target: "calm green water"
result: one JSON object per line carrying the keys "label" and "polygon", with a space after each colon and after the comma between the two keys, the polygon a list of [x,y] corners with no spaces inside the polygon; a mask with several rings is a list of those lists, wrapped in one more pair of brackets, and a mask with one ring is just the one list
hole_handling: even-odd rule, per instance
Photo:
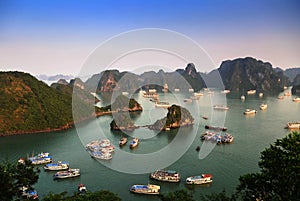
{"label": "calm green water", "polygon": [[[129,174],[115,171],[92,159],[85,150],[83,144],[91,140],[99,138],[99,133],[103,134],[116,145],[121,137],[119,132],[112,133],[109,127],[112,117],[104,116],[83,125],[78,130],[80,134],[77,134],[76,128],[61,132],[4,137],[0,138],[0,158],[14,162],[20,157],[43,151],[50,152],[55,161],[60,160],[69,161],[72,167],[81,169],[81,177],[57,181],[52,179],[53,172],[47,172],[41,171],[39,182],[35,185],[36,189],[41,197],[51,191],[55,193],[66,191],[72,193],[76,191],[78,183],[84,183],[90,191],[106,189],[116,193],[124,200],[160,200],[155,196],[129,194],[129,187],[134,184],[147,184],[148,182],[161,185],[161,193],[181,189],[190,189],[194,194],[194,198],[199,198],[199,195],[214,192],[219,192],[224,189],[229,192],[233,191],[238,183],[239,176],[243,174],[258,171],[257,163],[262,150],[277,139],[285,136],[289,131],[283,128],[288,121],[300,120],[300,104],[292,102],[292,97],[286,97],[282,100],[277,99],[277,96],[259,98],[255,96],[248,96],[244,102],[239,99],[239,95],[227,95],[227,103],[230,108],[227,112],[212,110],[212,104],[216,98],[217,94],[207,95],[192,103],[184,103],[183,99],[189,95],[178,94],[174,95],[168,94],[160,94],[161,100],[176,103],[178,99],[183,106],[189,109],[196,120],[194,128],[186,128],[182,131],[187,137],[181,141],[187,150],[177,161],[165,169],[176,170],[181,173],[183,180],[189,176],[205,173],[213,174],[214,182],[209,186],[200,186],[190,187],[185,185],[183,181],[177,184],[154,181],[148,179],[148,174]],[[119,153],[142,154],[151,153],[164,148],[172,142],[176,135],[176,131],[158,134],[145,128],[139,128],[129,135],[144,138],[137,149],[131,150],[126,146],[121,150],[117,149],[113,159],[106,164],[110,165],[117,163],[128,165],[129,161],[121,158]],[[200,144],[201,149],[205,147],[200,140],[200,135],[205,131],[204,125],[209,123],[213,117],[213,123],[223,122],[235,139],[233,144],[215,146],[209,155],[203,159],[199,160],[199,153],[194,150]],[[160,108],[155,108],[153,103],[137,94],[135,98],[143,105],[144,111],[135,117],[136,125],[142,125],[152,123],[166,114],[167,110]],[[244,116],[243,111],[247,108],[253,108],[258,110],[256,116]],[[259,105],[263,102],[269,105],[267,111],[259,111]],[[140,165],[155,167],[153,160]],[[208,121],[199,117],[204,114],[210,117]],[[178,148],[173,146],[172,150],[175,155]],[[191,145],[184,140],[192,138]],[[180,145],[175,145],[182,151]],[[157,161],[164,160],[158,157]]]}

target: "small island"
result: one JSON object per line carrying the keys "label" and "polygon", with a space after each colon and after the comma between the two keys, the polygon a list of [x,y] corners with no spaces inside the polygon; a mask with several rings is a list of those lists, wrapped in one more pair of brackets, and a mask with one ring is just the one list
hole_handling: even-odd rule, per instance
{"label": "small island", "polygon": [[123,95],[119,95],[112,104],[104,107],[98,108],[96,108],[96,116],[100,116],[104,114],[113,114],[113,120],[110,124],[111,131],[112,130],[124,130],[131,131],[138,127],[136,126],[135,126],[130,116],[127,112],[139,112],[144,111],[142,107],[135,99],[131,98],[129,98]]}
{"label": "small island", "polygon": [[187,109],[177,105],[172,105],[172,106],[168,108],[168,111],[167,116],[162,119],[158,120],[152,125],[148,125],[148,128],[152,130],[168,130],[178,128],[184,126],[190,126],[194,124],[194,119],[190,113]]}

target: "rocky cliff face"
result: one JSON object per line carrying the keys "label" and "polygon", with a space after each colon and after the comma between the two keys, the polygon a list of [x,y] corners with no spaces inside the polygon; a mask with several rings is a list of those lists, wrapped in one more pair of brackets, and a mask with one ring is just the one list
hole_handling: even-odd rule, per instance
{"label": "rocky cliff face", "polygon": [[194,119],[188,110],[180,106],[176,105],[172,105],[172,106],[168,108],[168,112],[166,117],[162,119],[156,121],[153,125],[149,125],[148,127],[149,129],[158,130],[165,130],[177,128],[184,126],[189,126],[194,124]]}
{"label": "rocky cliff face", "polygon": [[225,88],[229,89],[233,91],[246,91],[252,89],[260,90],[267,92],[279,92],[283,90],[283,87],[286,83],[287,79],[282,72],[277,72],[273,69],[271,64],[266,62],[259,61],[253,58],[247,57],[248,58],[240,59],[230,60],[222,62],[220,68],[218,69],[222,78]]}

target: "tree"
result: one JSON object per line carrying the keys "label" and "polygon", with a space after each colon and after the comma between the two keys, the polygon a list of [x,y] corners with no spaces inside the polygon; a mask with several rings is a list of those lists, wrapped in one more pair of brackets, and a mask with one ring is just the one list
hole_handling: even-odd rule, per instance
{"label": "tree", "polygon": [[261,159],[258,164],[261,169],[261,173],[253,173],[242,176],[239,178],[240,183],[237,188],[237,192],[241,196],[243,200],[262,200],[266,201],[271,200],[295,200],[299,199],[300,195],[299,191],[300,187],[300,133],[294,131],[284,138],[276,140],[276,142],[268,148],[265,149],[261,154]]}
{"label": "tree", "polygon": [[99,190],[101,191],[92,192],[88,192],[85,194],[81,194],[73,193],[75,194],[71,196],[67,196],[67,192],[63,192],[59,194],[53,194],[52,192],[47,195],[43,198],[43,201],[121,201],[121,199],[118,195],[106,190]]}
{"label": "tree", "polygon": [[162,201],[184,201],[182,200],[187,201],[195,201],[192,194],[187,191],[182,189],[183,190],[178,190],[174,192],[169,192],[168,194],[162,195],[159,196]]}
{"label": "tree", "polygon": [[28,163],[30,162],[26,160],[24,164],[20,163],[13,164],[8,162],[4,162],[3,164],[0,164],[0,184],[1,188],[0,195],[0,200],[3,201],[10,201],[19,198],[21,198],[21,193],[20,188],[25,187],[29,187],[27,188],[32,189],[32,186],[38,181],[39,175],[39,170]]}
{"label": "tree", "polygon": [[231,195],[231,197],[226,195],[226,191],[224,190],[220,193],[213,193],[209,195],[201,195],[201,201],[213,201],[211,200],[216,201],[235,201],[237,200],[235,196],[236,195]]}

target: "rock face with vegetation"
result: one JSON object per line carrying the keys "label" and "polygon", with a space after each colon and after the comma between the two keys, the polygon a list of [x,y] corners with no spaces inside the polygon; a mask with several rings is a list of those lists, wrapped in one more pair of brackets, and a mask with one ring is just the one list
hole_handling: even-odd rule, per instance
{"label": "rock face with vegetation", "polygon": [[101,113],[105,112],[109,112],[113,113],[113,118],[114,118],[110,124],[111,131],[112,130],[132,130],[136,128],[133,121],[128,113],[129,112],[140,112],[144,109],[142,107],[135,99],[126,97],[127,96],[119,95],[112,104],[105,107],[103,107],[96,109],[96,112]]}
{"label": "rock face with vegetation", "polygon": [[162,119],[156,121],[153,125],[149,125],[148,127],[149,129],[158,130],[165,130],[177,128],[184,126],[189,126],[194,124],[194,119],[188,110],[180,106],[176,105],[172,105],[172,106],[168,108],[168,112],[166,117]]}
{"label": "rock face with vegetation", "polygon": [[[73,125],[72,108],[72,87],[60,84],[56,84],[51,87],[27,73],[17,72],[0,72],[0,105],[2,106],[0,109],[0,135],[19,134],[25,133],[44,132],[66,129]],[[89,99],[87,97],[85,101]]]}
{"label": "rock face with vegetation", "polygon": [[283,72],[277,72],[273,69],[271,64],[265,62],[259,61],[253,58],[247,57],[248,58],[240,59],[230,60],[222,62],[221,67],[220,65],[219,71],[226,89],[233,91],[245,91],[253,89],[260,90],[266,92],[279,92],[283,91],[283,87],[287,84],[287,78],[283,74]]}

